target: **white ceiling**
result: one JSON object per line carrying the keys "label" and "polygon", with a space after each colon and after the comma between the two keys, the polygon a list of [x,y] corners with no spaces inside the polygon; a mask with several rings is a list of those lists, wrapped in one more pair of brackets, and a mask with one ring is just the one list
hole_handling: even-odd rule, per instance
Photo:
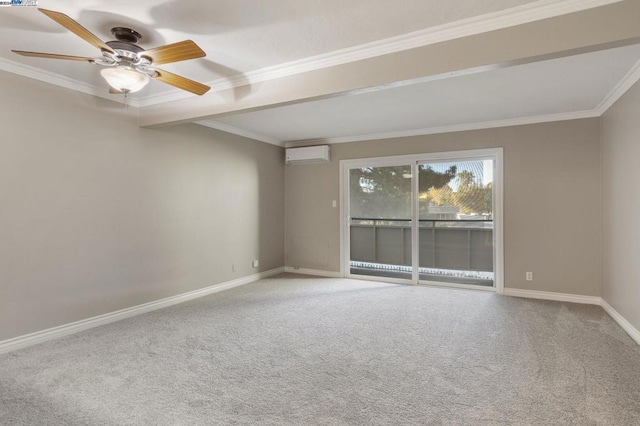
{"label": "white ceiling", "polygon": [[[319,80],[303,78],[325,68],[348,64],[367,73],[367,59],[385,56],[392,59],[394,53],[431,45],[534,22],[542,22],[586,9],[629,3],[624,0],[422,0],[299,0],[143,0],[39,0],[39,7],[64,12],[104,40],[111,40],[110,29],[118,25],[132,28],[144,35],[139,45],[150,48],[187,39],[195,40],[207,53],[207,57],[163,66],[161,68],[215,86],[208,94],[200,98],[155,81],[129,100],[143,119],[146,112],[154,120],[193,121],[210,115],[207,125],[277,144],[303,140],[327,140],[332,142],[398,135],[501,125],[598,115],[605,101],[614,97],[617,85],[640,78],[640,46],[631,46],[467,74],[462,68],[446,78],[396,83],[398,72],[385,80],[386,88],[374,88],[364,94],[344,93],[339,84],[324,89],[331,98],[309,101],[297,92],[280,107],[269,87],[286,87],[261,83],[295,75],[299,89]],[[5,7],[0,10],[0,70],[5,70],[109,99],[122,100],[118,95],[110,95],[96,65],[79,62],[22,57],[11,53],[11,49],[94,57],[99,55],[96,49],[31,7]],[[570,23],[582,31],[591,31],[592,26]],[[473,56],[478,64],[483,64],[480,50]],[[390,63],[394,71],[404,69]]]}
{"label": "white ceiling", "polygon": [[[245,0],[141,0],[39,0],[39,7],[63,12],[104,40],[112,40],[110,29],[116,26],[131,27],[142,34],[141,46],[150,48],[191,38],[207,52],[207,58],[162,66],[167,70],[203,82],[232,77],[238,74],[411,32],[535,2],[530,0],[402,0],[402,6],[392,0],[271,0],[267,1]],[[92,85],[107,87],[99,75],[97,67],[86,63],[21,57],[10,52],[11,49],[92,57],[99,56],[97,50],[43,15],[34,8],[2,8],[0,15],[0,58],[31,66]],[[175,90],[168,86],[154,82],[140,96]]]}
{"label": "white ceiling", "polygon": [[312,139],[347,139],[360,136],[454,127],[461,124],[483,123],[542,116],[594,111],[630,70],[640,59],[640,44],[625,47],[499,69],[365,93],[297,104],[217,118],[215,122],[259,135],[275,141],[296,141]]}

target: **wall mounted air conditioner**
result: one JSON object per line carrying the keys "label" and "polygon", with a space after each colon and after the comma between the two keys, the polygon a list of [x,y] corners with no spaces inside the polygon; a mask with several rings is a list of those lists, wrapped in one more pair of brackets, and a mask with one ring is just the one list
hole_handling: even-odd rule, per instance
{"label": "wall mounted air conditioner", "polygon": [[330,149],[329,145],[322,145],[318,146],[314,146],[294,148],[290,148],[286,149],[285,163],[290,165],[314,163],[329,162],[330,160]]}

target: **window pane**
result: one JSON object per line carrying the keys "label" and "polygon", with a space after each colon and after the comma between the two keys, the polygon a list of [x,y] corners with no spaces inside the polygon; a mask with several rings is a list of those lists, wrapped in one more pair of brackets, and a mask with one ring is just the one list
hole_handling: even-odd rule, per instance
{"label": "window pane", "polygon": [[351,273],[356,274],[411,279],[412,245],[412,210],[411,165],[404,166],[380,167],[364,167],[350,170],[350,200],[351,224],[350,228],[351,266]]}
{"label": "window pane", "polygon": [[379,219],[386,220],[400,219],[411,220],[411,166],[381,167],[369,167],[350,169],[350,184],[351,218]]}
{"label": "window pane", "polygon": [[487,286],[493,286],[493,160],[475,160],[469,161],[431,163],[419,165],[419,275],[421,280]]}

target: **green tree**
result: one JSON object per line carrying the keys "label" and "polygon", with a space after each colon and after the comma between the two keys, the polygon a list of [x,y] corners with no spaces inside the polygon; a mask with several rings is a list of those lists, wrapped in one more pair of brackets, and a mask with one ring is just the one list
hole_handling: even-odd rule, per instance
{"label": "green tree", "polygon": [[435,172],[431,166],[424,165],[419,168],[419,188],[420,194],[419,213],[421,218],[426,217],[429,213],[429,205],[452,205],[452,192],[448,183],[455,178],[457,170],[457,166],[452,166],[444,172]]}
{"label": "green tree", "polygon": [[395,167],[370,167],[351,169],[350,174],[350,191],[352,217],[369,218],[376,218],[403,219],[410,215],[411,208],[410,187],[410,180],[405,177],[408,173],[410,178],[410,168],[405,166]]}
{"label": "green tree", "polygon": [[453,195],[454,205],[458,206],[461,212],[467,214],[486,214],[491,213],[492,188],[490,184],[485,186],[477,182],[473,173],[469,171],[462,171],[457,175],[458,183],[457,191]]}
{"label": "green tree", "polygon": [[439,206],[450,206],[454,205],[454,194],[450,186],[448,184],[440,188],[431,188],[427,193],[427,197],[429,204]]}
{"label": "green tree", "polygon": [[428,193],[429,190],[442,188],[448,184],[456,175],[457,171],[457,167],[455,165],[450,167],[446,172],[435,172],[432,167],[427,165],[422,165],[419,170],[419,193]]}
{"label": "green tree", "polygon": [[[411,166],[394,166],[392,167],[369,167],[350,169],[350,193],[352,217],[368,218],[405,219],[411,218]],[[429,166],[421,166],[419,172],[419,187],[421,193],[425,193],[432,188],[439,188],[447,184],[455,177],[457,168],[453,166],[444,172],[436,172]]]}

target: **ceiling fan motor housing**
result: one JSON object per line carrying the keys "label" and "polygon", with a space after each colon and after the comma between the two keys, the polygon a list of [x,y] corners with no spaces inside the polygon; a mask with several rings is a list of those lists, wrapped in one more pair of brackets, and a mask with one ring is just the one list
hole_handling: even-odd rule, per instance
{"label": "ceiling fan motor housing", "polygon": [[136,44],[138,40],[142,38],[140,34],[132,29],[121,27],[114,27],[111,31],[114,36],[117,40],[105,42],[108,46],[115,50],[119,50],[131,52],[136,54],[146,50]]}
{"label": "ceiling fan motor housing", "polygon": [[146,50],[135,43],[143,37],[134,30],[123,27],[114,27],[111,31],[114,36],[117,40],[109,41],[105,42],[116,54],[103,50],[103,54],[104,60],[97,60],[93,62],[105,66],[113,66],[131,69],[143,73],[152,78],[157,76],[157,72],[146,69],[151,63],[150,59],[139,54]]}
{"label": "ceiling fan motor housing", "polygon": [[129,28],[123,27],[115,27],[111,29],[112,35],[119,41],[126,41],[132,43],[136,43],[142,38],[141,34]]}

